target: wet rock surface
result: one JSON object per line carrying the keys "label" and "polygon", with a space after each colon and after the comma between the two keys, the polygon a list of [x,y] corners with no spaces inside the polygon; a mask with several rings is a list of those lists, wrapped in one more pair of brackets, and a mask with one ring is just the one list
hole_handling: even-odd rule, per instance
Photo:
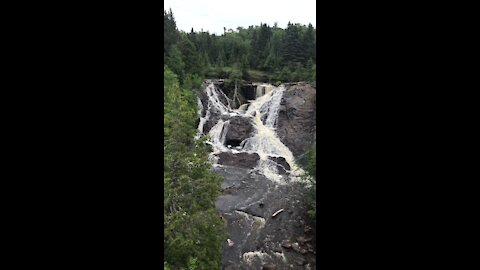
{"label": "wet rock surface", "polygon": [[[234,166],[217,166],[214,170],[224,178],[222,188],[229,187],[233,192],[221,195],[216,202],[216,207],[226,222],[230,240],[235,243],[232,247],[226,240],[222,248],[224,269],[303,269],[306,263],[314,264],[314,254],[309,252],[305,244],[300,241],[297,242],[297,238],[305,242],[306,235],[304,231],[304,225],[298,226],[302,221],[306,225],[306,205],[304,199],[303,189],[299,184],[285,185],[277,185],[263,176],[251,170]],[[280,209],[286,210],[274,217],[271,216]],[[277,268],[263,268],[273,266]],[[308,251],[302,253],[302,249]]]}
{"label": "wet rock surface", "polygon": [[205,117],[206,115],[207,110],[208,106],[208,97],[205,91],[198,91],[197,93],[197,97],[198,97],[201,103],[202,107],[200,113],[200,117]]}
{"label": "wet rock surface", "polygon": [[240,141],[240,142],[252,136],[253,131],[254,133],[254,128],[249,118],[237,116],[234,116],[230,118],[229,123],[229,128],[227,133],[226,134],[226,139],[227,145],[229,141]]}
{"label": "wet rock surface", "polygon": [[[215,106],[209,106],[209,96],[206,92],[204,88],[203,91],[199,91],[198,96],[202,105],[202,109],[199,116],[207,118],[203,127],[203,134],[207,134],[211,129],[220,119],[224,121],[229,119],[231,117],[228,115],[222,114],[221,110]],[[220,94],[217,97],[220,102],[225,105],[225,106],[229,104],[229,101],[221,90],[219,90]]]}
{"label": "wet rock surface", "polygon": [[267,264],[263,266],[262,269],[263,270],[276,270],[277,268],[275,264]]}
{"label": "wet rock surface", "polygon": [[210,131],[212,127],[216,125],[219,120],[221,120],[225,121],[229,119],[229,116],[227,115],[221,115],[216,108],[211,108],[210,111],[214,113],[210,116],[210,118],[205,122],[204,127],[204,131],[203,129],[204,134],[206,134]]}
{"label": "wet rock surface", "polygon": [[280,106],[276,132],[280,139],[292,152],[295,157],[298,158],[305,152],[306,148],[312,144],[315,138],[316,130],[316,89],[307,84],[298,84],[289,86],[282,96],[281,106]]}
{"label": "wet rock surface", "polygon": [[277,169],[279,174],[285,175],[288,173],[286,172],[291,170],[290,166],[284,157],[275,157],[269,156],[268,158],[276,163],[277,163]]}
{"label": "wet rock surface", "polygon": [[235,166],[247,168],[254,168],[256,165],[259,159],[260,159],[258,154],[254,153],[247,153],[243,152],[239,153],[226,152],[222,152],[216,155],[220,158],[219,159],[218,164],[231,166]]}

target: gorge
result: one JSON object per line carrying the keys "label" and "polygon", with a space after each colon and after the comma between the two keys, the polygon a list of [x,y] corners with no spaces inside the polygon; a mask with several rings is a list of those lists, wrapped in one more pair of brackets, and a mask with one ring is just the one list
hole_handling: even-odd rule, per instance
{"label": "gorge", "polygon": [[216,209],[227,226],[228,238],[222,246],[222,258],[223,269],[315,269],[316,246],[313,228],[306,215],[305,182],[302,177],[303,171],[298,163],[306,149],[315,141],[316,127],[316,89],[305,83],[282,84],[276,87],[270,84],[257,83],[238,91],[221,91],[222,81],[206,80],[198,97],[198,113],[200,117],[197,136],[206,135],[211,136],[207,142],[212,148],[210,159],[214,170],[224,178],[221,184],[222,193],[215,202]]}

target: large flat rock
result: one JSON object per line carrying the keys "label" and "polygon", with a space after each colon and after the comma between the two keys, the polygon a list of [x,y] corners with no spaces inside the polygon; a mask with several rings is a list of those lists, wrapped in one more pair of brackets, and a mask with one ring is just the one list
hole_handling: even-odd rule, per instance
{"label": "large flat rock", "polygon": [[258,160],[260,159],[258,154],[256,153],[247,153],[243,152],[239,153],[226,152],[222,152],[216,155],[219,157],[218,164],[223,165],[240,167],[245,168],[254,168],[257,164]]}

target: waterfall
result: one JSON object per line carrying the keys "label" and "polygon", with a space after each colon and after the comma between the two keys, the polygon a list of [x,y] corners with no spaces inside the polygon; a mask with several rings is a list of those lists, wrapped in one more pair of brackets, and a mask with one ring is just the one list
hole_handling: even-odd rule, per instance
{"label": "waterfall", "polygon": [[[221,114],[227,114],[232,111],[230,107],[230,105],[228,97],[222,92],[216,89],[215,85],[212,83],[206,87],[206,92],[208,96],[209,100],[208,105],[210,110],[210,106],[214,106]],[[221,95],[226,98],[228,104],[226,105],[220,101],[220,95]]]}
{"label": "waterfall", "polygon": [[[261,172],[270,179],[277,182],[284,183],[283,176],[278,174],[276,168],[276,164],[267,157],[284,157],[291,168],[291,173],[295,176],[302,172],[296,164],[295,159],[291,151],[279,139],[275,131],[276,123],[282,95],[285,90],[285,86],[281,85],[263,96],[255,100],[249,107],[246,113],[248,115],[255,115],[253,118],[256,130],[256,134],[252,137],[247,139],[244,146],[244,150],[258,153],[260,157],[260,161],[258,167]],[[266,120],[264,125],[261,119],[265,114]]]}
{"label": "waterfall", "polygon": [[223,120],[219,120],[217,124],[213,126],[209,133],[210,137],[210,141],[212,145],[214,148],[214,153],[225,152],[229,150],[225,146],[224,147],[226,134],[228,132],[229,122],[224,122]]}
{"label": "waterfall", "polygon": [[[217,89],[212,82],[205,88],[208,98],[208,108],[205,117],[200,119],[200,123],[198,128],[199,134],[203,132],[203,125],[211,116],[210,108],[214,108],[222,115],[246,117],[251,120],[255,131],[252,137],[245,139],[242,143],[243,147],[241,150],[229,149],[225,146],[225,137],[230,127],[229,120],[224,120],[220,119],[209,131],[210,139],[210,143],[215,151],[211,154],[217,154],[221,152],[231,152],[236,153],[240,152],[257,153],[260,158],[256,168],[257,171],[276,183],[285,184],[287,179],[294,180],[299,180],[298,176],[303,172],[296,164],[295,159],[291,151],[281,141],[278,137],[275,130],[277,123],[280,104],[283,94],[286,89],[284,85],[277,87],[263,84],[257,86],[257,97],[259,88],[265,93],[250,102],[246,111],[243,103],[238,110],[232,110],[229,100],[223,92]],[[279,174],[277,168],[278,164],[269,158],[273,158],[283,157],[290,166],[290,177]],[[219,96],[224,96],[227,102],[226,106],[220,99]]]}
{"label": "waterfall", "polygon": [[[279,123],[279,113],[286,88],[283,84],[277,87],[266,84],[258,84],[244,96],[254,99],[245,104],[237,104],[238,99],[237,86],[231,101],[216,85],[207,82],[202,96],[207,100],[197,100],[200,119],[197,136],[210,135],[207,143],[211,145],[213,150],[209,156],[209,160],[217,173],[223,177],[222,192],[215,203],[215,207],[227,224],[228,235],[227,244],[222,247],[222,267],[236,265],[242,269],[261,269],[267,264],[275,264],[278,269],[287,269],[299,259],[309,255],[304,252],[287,252],[281,247],[283,240],[304,234],[303,220],[297,219],[304,210],[300,204],[305,195],[303,191],[291,182],[302,181],[300,176],[304,172],[297,166],[294,156],[288,147],[282,143],[277,134],[277,127]],[[302,250],[307,250],[309,246],[304,246]],[[278,231],[279,226],[285,230]],[[279,217],[272,218],[282,212]],[[295,243],[301,247],[303,243]],[[235,146],[230,148],[227,143]],[[259,248],[259,243],[265,244]],[[311,269],[307,263],[306,269]],[[207,126],[211,129],[206,132]]]}
{"label": "waterfall", "polygon": [[258,98],[267,94],[271,92],[274,88],[271,84],[258,84],[256,88],[255,95]]}

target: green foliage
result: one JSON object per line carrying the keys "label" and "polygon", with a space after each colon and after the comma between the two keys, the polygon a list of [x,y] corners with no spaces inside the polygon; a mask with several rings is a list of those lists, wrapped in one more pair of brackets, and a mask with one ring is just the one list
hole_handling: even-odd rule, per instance
{"label": "green foliage", "polygon": [[182,82],[185,75],[185,64],[182,58],[182,56],[181,52],[176,45],[172,45],[169,51],[168,51],[166,59],[165,58],[165,63],[173,72],[179,76],[180,83],[181,82]]}
{"label": "green foliage", "polygon": [[305,173],[304,178],[308,180],[310,184],[307,193],[307,198],[310,206],[308,212],[309,215],[315,223],[316,213],[316,141],[313,144],[304,155],[302,159],[303,167]]}
{"label": "green foliage", "polygon": [[184,81],[183,88],[187,90],[199,89],[201,86],[203,81],[201,76],[197,74],[187,74],[187,75]]}
{"label": "green foliage", "polygon": [[168,52],[171,48],[171,46],[177,42],[179,38],[179,34],[177,29],[175,20],[173,16],[172,10],[170,8],[169,12],[164,11],[164,53]]}
{"label": "green foliage", "polygon": [[[188,34],[184,32],[178,32],[171,12],[164,12],[164,17],[167,23],[165,37],[164,54],[168,56],[168,51],[176,45],[180,51],[185,66],[183,74],[194,74],[205,75],[209,77],[216,77],[257,81],[310,81],[315,81],[316,39],[316,30],[311,24],[305,25],[289,23],[286,29],[279,28],[276,24],[272,27],[266,24],[262,24],[246,28],[238,27],[236,31],[230,30],[219,36],[202,31],[195,33],[193,28]],[[172,65],[172,69],[178,75],[181,83],[185,77]],[[176,58],[174,63],[179,63]]]}
{"label": "green foliage", "polygon": [[197,51],[195,46],[191,41],[186,38],[183,38],[178,45],[182,55],[182,59],[185,64],[185,73],[196,74],[202,74],[202,63],[200,55]]}
{"label": "green foliage", "polygon": [[240,64],[239,63],[235,63],[233,66],[231,71],[229,75],[229,79],[233,80],[237,80],[242,79],[242,69]]}
{"label": "green foliage", "polygon": [[190,270],[196,270],[198,269],[197,260],[198,262],[197,258],[190,258],[188,268]]}
{"label": "green foliage", "polygon": [[306,162],[305,169],[308,175],[311,176],[313,181],[317,180],[316,179],[316,143],[315,141],[305,155]]}
{"label": "green foliage", "polygon": [[[164,245],[165,269],[219,269],[221,265],[221,256],[220,252],[221,244],[225,237],[225,229],[223,223],[214,209],[214,203],[220,192],[221,177],[214,173],[207,158],[209,149],[205,143],[206,138],[195,140],[197,114],[196,109],[195,95],[193,91],[180,87],[177,77],[169,68],[165,66],[164,71]],[[185,86],[193,86],[198,76],[188,74],[185,80]]]}
{"label": "green foliage", "polygon": [[[205,143],[206,138],[194,139],[198,119],[195,89],[200,88],[204,76],[229,79],[230,83],[243,80],[276,82],[299,81],[316,81],[315,72],[316,68],[315,29],[312,25],[288,24],[287,29],[279,28],[276,24],[272,27],[266,24],[244,28],[240,27],[235,31],[229,29],[219,36],[202,31],[196,32],[192,29],[189,33],[178,31],[172,11],[164,11],[164,155],[164,254],[165,260],[164,269],[219,269],[221,265],[220,245],[226,236],[224,225],[214,210],[214,203],[220,191],[221,177],[214,173],[207,158],[210,149]],[[312,171],[315,154],[310,152],[306,155],[310,161],[305,167],[310,179],[316,180],[316,174]],[[314,196],[310,212],[315,213]]]}

